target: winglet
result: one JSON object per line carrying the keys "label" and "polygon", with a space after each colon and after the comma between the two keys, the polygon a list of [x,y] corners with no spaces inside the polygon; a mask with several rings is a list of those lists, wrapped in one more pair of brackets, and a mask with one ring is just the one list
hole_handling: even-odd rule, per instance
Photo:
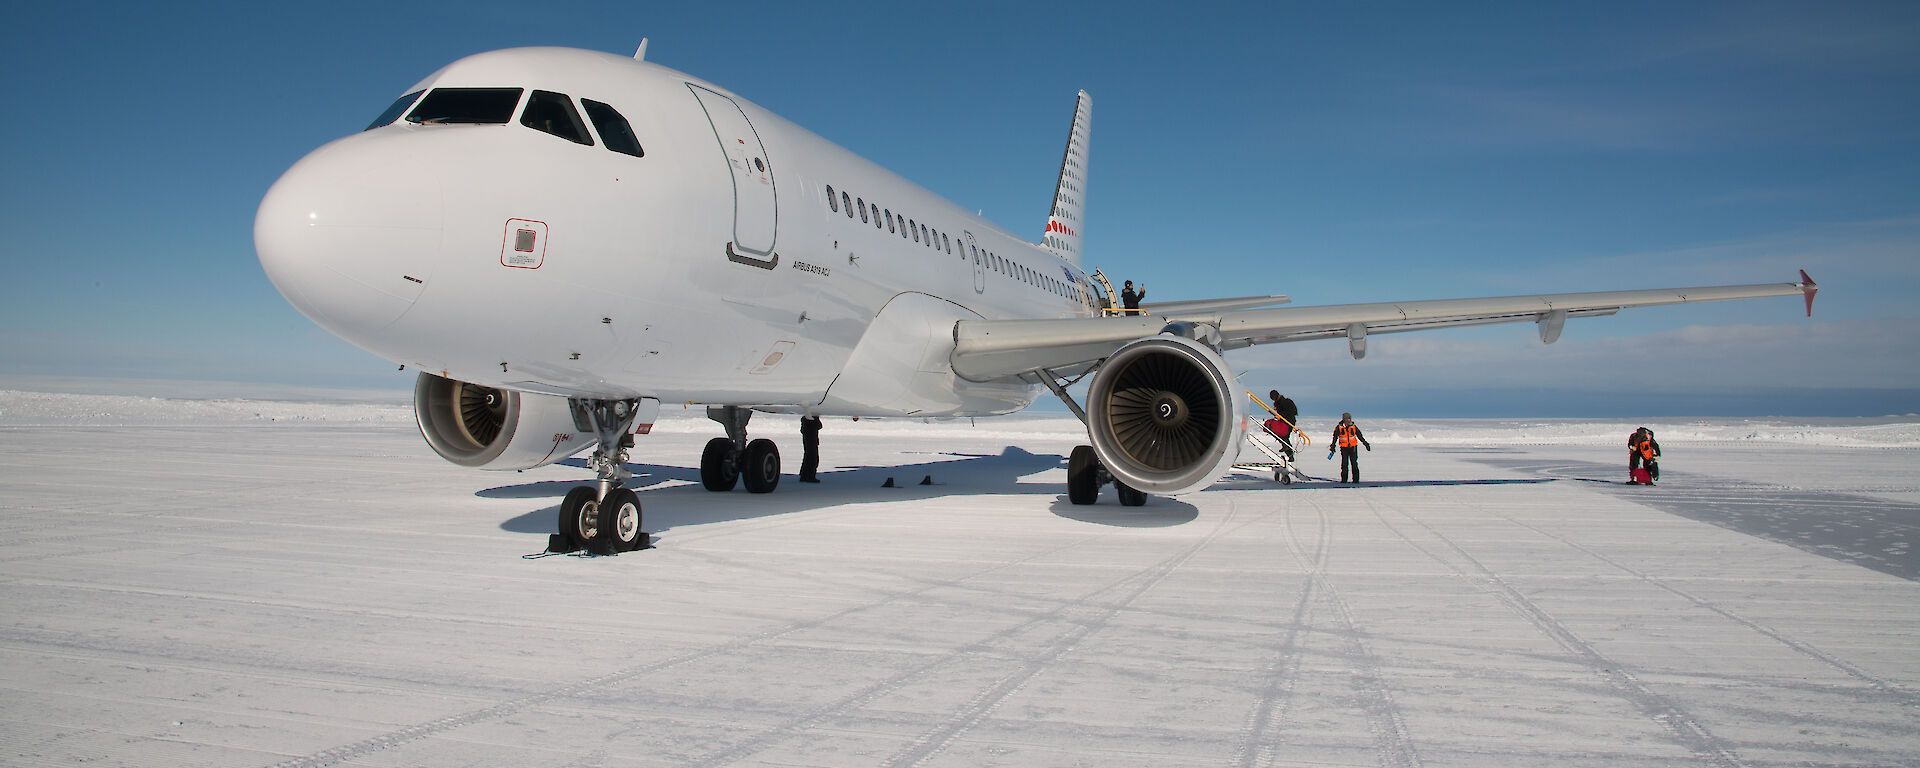
{"label": "winglet", "polygon": [[634,59],[637,60],[644,61],[648,42],[647,38],[643,38],[640,43],[634,55]]}
{"label": "winglet", "polygon": [[1804,269],[1799,272],[1801,280],[1800,286],[1805,298],[1807,316],[1811,318],[1811,312],[1815,295],[1818,289],[1817,285],[1808,275]]}

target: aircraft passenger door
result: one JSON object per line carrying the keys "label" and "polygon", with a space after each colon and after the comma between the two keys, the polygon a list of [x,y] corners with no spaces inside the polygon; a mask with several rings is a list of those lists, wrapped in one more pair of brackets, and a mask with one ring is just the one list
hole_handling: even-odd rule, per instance
{"label": "aircraft passenger door", "polygon": [[985,274],[984,255],[977,246],[971,233],[963,230],[964,235],[968,249],[971,252],[974,266],[974,286],[976,293],[984,293],[985,285]]}
{"label": "aircraft passenger door", "polygon": [[779,262],[774,250],[777,222],[777,204],[771,162],[758,134],[738,104],[723,94],[689,83],[688,87],[698,99],[710,121],[729,169],[734,191],[734,240],[727,245],[727,256],[732,261],[771,270]]}

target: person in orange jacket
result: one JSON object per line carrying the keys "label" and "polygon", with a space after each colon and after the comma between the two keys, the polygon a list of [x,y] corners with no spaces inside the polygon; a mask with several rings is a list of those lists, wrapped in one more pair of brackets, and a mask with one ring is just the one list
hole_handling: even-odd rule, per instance
{"label": "person in orange jacket", "polygon": [[1634,436],[1630,442],[1630,476],[1635,461],[1646,470],[1648,477],[1647,484],[1652,485],[1658,480],[1659,474],[1658,459],[1661,454],[1660,446],[1655,439],[1652,430],[1642,427]]}
{"label": "person in orange jacket", "polygon": [[[1337,424],[1333,434],[1333,441],[1329,448],[1328,458],[1331,459],[1336,450],[1341,454],[1341,482],[1360,483],[1358,464],[1359,447],[1364,446],[1370,453],[1371,447],[1352,418],[1351,413],[1343,413],[1341,421]],[[1351,480],[1349,481],[1349,467],[1351,467]]]}

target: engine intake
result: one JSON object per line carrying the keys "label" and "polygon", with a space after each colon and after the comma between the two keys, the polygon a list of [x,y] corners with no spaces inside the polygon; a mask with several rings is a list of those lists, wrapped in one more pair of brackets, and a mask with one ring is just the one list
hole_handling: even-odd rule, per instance
{"label": "engine intake", "polygon": [[417,378],[414,396],[414,412],[424,438],[437,455],[461,466],[493,470],[513,470],[533,468],[564,459],[592,445],[596,438],[590,429],[578,429],[566,398],[493,388],[423,373]]}
{"label": "engine intake", "polygon": [[1095,374],[1088,392],[1088,425],[1093,449],[1108,473],[1136,490],[1162,494],[1177,494],[1204,488],[1226,471],[1238,453],[1244,414],[1243,400],[1234,396],[1234,378],[1223,358],[1209,346],[1185,337],[1165,335],[1136,340],[1118,349]]}

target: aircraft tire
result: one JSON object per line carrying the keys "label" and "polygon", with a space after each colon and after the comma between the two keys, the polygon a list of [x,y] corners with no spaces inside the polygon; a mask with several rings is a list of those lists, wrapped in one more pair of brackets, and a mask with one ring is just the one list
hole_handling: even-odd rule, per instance
{"label": "aircraft tire", "polygon": [[588,547],[599,531],[598,511],[595,488],[587,486],[578,486],[568,492],[559,508],[558,521],[559,533],[570,546],[577,548]]}
{"label": "aircraft tire", "polygon": [[737,484],[740,473],[734,443],[727,437],[716,437],[709,441],[703,451],[701,462],[701,477],[703,485],[709,492],[730,492]]}
{"label": "aircraft tire", "polygon": [[1078,505],[1090,505],[1096,503],[1099,491],[1098,472],[1098,460],[1092,447],[1088,445],[1075,446],[1070,455],[1068,465],[1068,496],[1071,503]]}
{"label": "aircraft tire", "polygon": [[636,493],[627,488],[618,488],[611,491],[597,506],[597,527],[599,535],[594,542],[589,542],[589,549],[596,554],[610,554],[633,550],[641,533],[642,517],[641,505]]}
{"label": "aircraft tire", "polygon": [[780,479],[780,460],[777,446],[771,439],[757,439],[749,443],[740,463],[738,473],[742,478],[748,491],[752,493],[769,493],[776,489]]}
{"label": "aircraft tire", "polygon": [[1148,496],[1146,492],[1134,489],[1117,480],[1114,484],[1118,500],[1122,506],[1141,506],[1145,504]]}

